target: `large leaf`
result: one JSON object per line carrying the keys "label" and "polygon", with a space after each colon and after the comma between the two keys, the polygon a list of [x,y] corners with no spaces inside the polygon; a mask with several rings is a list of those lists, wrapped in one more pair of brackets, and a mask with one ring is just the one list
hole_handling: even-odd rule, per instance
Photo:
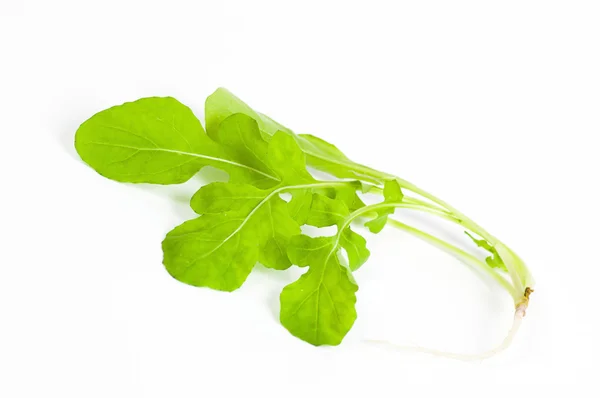
{"label": "large leaf", "polygon": [[[248,184],[214,183],[202,187],[191,200],[192,209],[201,215],[198,219],[186,222],[169,233],[163,242],[164,263],[168,271],[180,281],[197,286],[206,286],[222,290],[233,290],[241,286],[256,261],[274,269],[285,269],[291,265],[287,255],[287,246],[290,238],[300,233],[300,223],[290,216],[288,205],[278,194],[285,192],[298,192],[311,193],[313,189],[356,186],[352,183],[338,182],[318,182],[306,171],[304,155],[293,138],[285,133],[279,132],[274,135],[268,146],[264,165],[280,179],[281,183],[271,188],[261,189]],[[223,122],[218,129],[222,141],[228,141],[240,136],[236,126]],[[247,123],[244,128],[258,131],[257,123]],[[212,235],[213,229],[219,233]],[[257,249],[248,250],[249,246]]]}
{"label": "large leaf", "polygon": [[[262,145],[266,145],[262,139],[247,139],[246,146],[239,143],[230,149],[211,140],[205,133],[200,123],[189,108],[173,98],[149,97],[107,109],[96,114],[82,124],[76,132],[75,146],[81,158],[100,174],[108,178],[122,182],[168,184],[184,183],[207,164],[224,170],[229,173],[232,181],[249,182],[263,186],[274,185],[280,180],[267,169],[254,160]],[[230,123],[256,123],[245,115],[232,116]]]}

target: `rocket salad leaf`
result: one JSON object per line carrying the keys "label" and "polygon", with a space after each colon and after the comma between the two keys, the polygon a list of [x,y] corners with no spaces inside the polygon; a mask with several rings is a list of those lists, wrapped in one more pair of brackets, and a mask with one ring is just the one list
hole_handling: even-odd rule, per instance
{"label": "rocket salad leaf", "polygon": [[[181,224],[168,233],[162,243],[164,267],[175,279],[188,284],[226,291],[235,290],[242,285],[257,262],[274,269],[284,270],[293,265],[308,268],[298,280],[283,288],[280,297],[280,321],[290,333],[314,345],[339,345],[358,317],[355,307],[358,284],[353,275],[371,256],[365,238],[353,230],[353,226],[362,224],[373,233],[378,233],[387,226],[395,227],[420,238],[464,261],[494,280],[512,296],[516,307],[515,317],[524,315],[534,281],[523,260],[499,240],[454,207],[406,180],[354,162],[335,146],[313,135],[297,134],[267,116],[256,111],[227,90],[219,89],[207,98],[205,105],[206,130],[188,107],[170,97],[144,98],[107,109],[94,115],[80,126],[75,135],[75,146],[81,158],[101,175],[120,182],[166,184],[175,184],[187,181],[203,167],[209,165],[225,171],[229,176],[228,182],[212,182],[199,188],[189,203],[198,216]],[[460,225],[476,245],[490,254],[485,258],[480,258],[435,236],[391,218],[397,208],[417,211]],[[336,232],[331,236],[312,237],[302,233],[302,225],[321,227],[335,226]],[[359,194],[367,191],[382,195],[382,201],[366,205]],[[336,178],[325,181],[315,179],[306,166],[322,171]]]}

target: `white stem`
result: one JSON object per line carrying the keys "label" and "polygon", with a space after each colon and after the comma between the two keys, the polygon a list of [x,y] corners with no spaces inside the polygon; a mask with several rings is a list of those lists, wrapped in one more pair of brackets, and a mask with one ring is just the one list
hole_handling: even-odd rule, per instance
{"label": "white stem", "polygon": [[492,357],[508,348],[520,327],[527,307],[527,303],[522,303],[516,307],[512,326],[505,338],[499,345],[492,349],[479,354],[464,354],[447,352],[423,347],[417,345],[411,346],[402,346],[383,340],[365,340],[366,342],[384,345],[399,350],[423,353],[441,357],[465,361],[482,361]]}

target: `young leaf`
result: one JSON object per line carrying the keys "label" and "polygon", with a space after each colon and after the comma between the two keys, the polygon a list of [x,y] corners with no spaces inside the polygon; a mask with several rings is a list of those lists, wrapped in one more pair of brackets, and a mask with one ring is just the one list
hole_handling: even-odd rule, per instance
{"label": "young leaf", "polygon": [[[171,97],[150,97],[110,108],[94,115],[80,126],[75,135],[75,147],[81,158],[100,174],[108,178],[122,182],[168,184],[184,183],[206,165],[212,165],[229,173],[232,181],[254,182],[264,185],[274,185],[280,180],[266,169],[252,161],[254,155],[252,147],[242,151],[238,150],[232,152],[208,138],[198,120],[189,108]],[[252,120],[240,114],[231,122],[251,123]]]}
{"label": "young leaf", "polygon": [[[177,280],[197,286],[207,286],[222,290],[233,290],[241,286],[256,261],[260,261],[265,266],[277,269],[287,269],[291,264],[287,256],[287,247],[290,237],[300,233],[300,225],[289,214],[288,204],[278,196],[283,192],[308,192],[312,189],[349,185],[343,182],[317,182],[305,169],[304,156],[292,137],[280,131],[274,135],[267,149],[265,164],[282,182],[276,186],[265,190],[247,184],[213,183],[203,187],[192,197],[191,204],[194,211],[202,215],[198,219],[186,222],[169,233],[163,242],[164,266]],[[225,122],[220,125],[219,135],[224,139],[238,133],[238,125]],[[244,128],[253,130],[258,135],[257,123],[247,123]],[[219,234],[214,238],[210,238],[211,230],[219,227]],[[218,263],[225,271],[220,273],[212,270]],[[244,253],[252,244],[259,249]]]}
{"label": "young leaf", "polygon": [[[365,223],[365,227],[366,225],[372,233],[379,233],[383,228],[386,225],[388,216],[394,213],[394,207],[385,207],[377,211],[377,217]],[[403,195],[401,191],[399,183],[395,180],[386,180],[384,187],[384,203],[397,203],[401,202]]]}
{"label": "young leaf", "polygon": [[484,239],[477,239],[471,234],[467,231],[464,233],[479,247],[485,250],[490,253],[490,256],[486,257],[485,261],[488,266],[492,268],[497,268],[502,270],[507,271],[506,265],[504,263],[502,259],[499,255],[496,249],[491,245]]}

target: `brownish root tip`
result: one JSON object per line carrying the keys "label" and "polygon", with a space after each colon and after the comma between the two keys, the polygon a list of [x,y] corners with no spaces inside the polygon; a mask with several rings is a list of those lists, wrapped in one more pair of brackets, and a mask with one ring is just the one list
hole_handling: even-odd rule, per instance
{"label": "brownish root tip", "polygon": [[526,314],[526,310],[529,304],[529,297],[534,291],[531,287],[526,287],[523,297],[516,306],[516,312],[520,314],[523,318]]}

